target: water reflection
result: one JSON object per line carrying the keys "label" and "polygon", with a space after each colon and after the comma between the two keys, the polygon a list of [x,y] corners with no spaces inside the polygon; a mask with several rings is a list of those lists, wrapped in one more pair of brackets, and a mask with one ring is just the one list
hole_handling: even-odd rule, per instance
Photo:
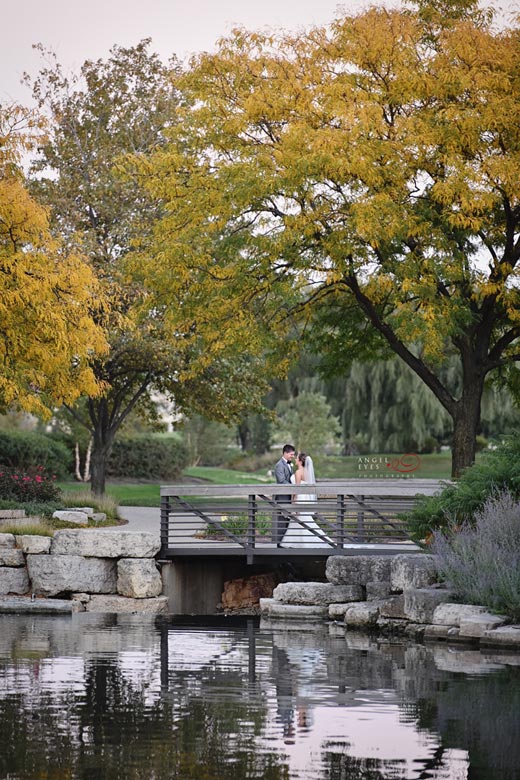
{"label": "water reflection", "polygon": [[402,780],[426,778],[437,780],[515,780],[520,765],[519,724],[520,712],[519,657],[491,656],[451,647],[379,642],[324,626],[317,627],[229,621],[204,625],[142,616],[85,614],[70,617],[2,616],[0,620],[0,777],[11,780],[45,778],[117,778],[267,780]]}

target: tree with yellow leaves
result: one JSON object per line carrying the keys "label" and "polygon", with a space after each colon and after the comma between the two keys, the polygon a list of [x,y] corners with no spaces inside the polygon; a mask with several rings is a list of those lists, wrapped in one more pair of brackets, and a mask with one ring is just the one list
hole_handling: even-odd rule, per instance
{"label": "tree with yellow leaves", "polygon": [[[423,0],[405,11],[374,7],[295,37],[235,31],[214,54],[198,55],[180,83],[186,100],[167,147],[156,152],[141,168],[144,180],[170,209],[155,233],[160,262],[144,267],[150,289],[163,290],[167,278],[171,292],[191,278],[193,294],[213,295],[213,310],[240,311],[252,328],[256,307],[268,300],[270,321],[276,328],[292,309],[304,316],[315,344],[331,365],[396,353],[434,393],[453,421],[453,475],[457,475],[474,460],[483,386],[489,376],[512,373],[520,356],[520,320],[518,278],[520,251],[520,69],[520,30],[495,31],[489,16],[476,11],[472,0],[445,0],[442,14],[437,13],[438,3]],[[460,393],[445,383],[441,369],[448,355],[457,357]]]}
{"label": "tree with yellow leaves", "polygon": [[18,408],[48,417],[53,406],[74,401],[82,393],[98,394],[100,387],[90,367],[91,358],[105,350],[106,344],[103,332],[92,319],[92,307],[100,305],[96,298],[99,293],[97,282],[90,268],[78,254],[71,252],[50,233],[47,212],[28,194],[19,165],[21,153],[30,141],[31,132],[38,132],[37,123],[25,110],[15,106],[0,107],[0,409]]}
{"label": "tree with yellow leaves", "polygon": [[142,158],[152,149],[161,149],[168,128],[175,124],[179,96],[173,78],[178,67],[173,57],[168,68],[151,49],[148,38],[133,47],[114,46],[106,60],[85,61],[78,74],[67,74],[52,53],[42,51],[50,62],[33,81],[27,77],[39,106],[48,118],[48,133],[30,170],[32,192],[50,209],[52,234],[65,236],[69,246],[85,254],[96,273],[108,304],[100,319],[111,347],[106,355],[92,360],[92,371],[105,388],[102,395],[83,397],[77,404],[67,404],[68,413],[85,430],[92,441],[92,492],[103,495],[105,489],[107,460],[120,428],[132,412],[152,420],[157,392],[167,397],[179,412],[197,412],[228,422],[249,406],[259,386],[264,387],[259,364],[244,348],[248,334],[231,332],[223,319],[220,327],[210,318],[205,298],[187,302],[180,286],[170,292],[168,284],[160,297],[151,297],[141,281],[141,266],[151,261],[146,248],[153,223],[163,212],[162,200],[147,193],[122,161],[130,154]]}

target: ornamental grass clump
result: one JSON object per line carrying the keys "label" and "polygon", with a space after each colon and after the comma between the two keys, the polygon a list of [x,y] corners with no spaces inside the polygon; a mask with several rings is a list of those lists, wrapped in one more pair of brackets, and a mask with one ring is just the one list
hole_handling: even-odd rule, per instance
{"label": "ornamental grass clump", "polygon": [[460,526],[453,521],[447,529],[434,531],[431,547],[437,557],[439,573],[448,582],[461,601],[486,606],[495,611],[507,614],[516,620],[520,620],[520,502],[507,491],[487,499],[480,511],[476,512],[471,522],[466,521]]}

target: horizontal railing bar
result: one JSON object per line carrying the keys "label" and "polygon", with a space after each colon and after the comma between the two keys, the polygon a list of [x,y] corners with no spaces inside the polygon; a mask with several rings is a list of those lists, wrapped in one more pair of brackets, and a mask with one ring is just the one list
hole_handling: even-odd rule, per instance
{"label": "horizontal railing bar", "polygon": [[[368,496],[408,496],[413,497],[419,494],[431,495],[441,489],[448,482],[439,480],[423,479],[397,479],[359,479],[318,482],[313,488],[318,495],[329,496],[337,495]],[[223,486],[213,485],[171,485],[161,486],[161,496],[184,496],[215,497],[259,495],[295,495],[309,492],[309,486],[281,485],[275,483],[257,484],[246,485],[227,485]]]}

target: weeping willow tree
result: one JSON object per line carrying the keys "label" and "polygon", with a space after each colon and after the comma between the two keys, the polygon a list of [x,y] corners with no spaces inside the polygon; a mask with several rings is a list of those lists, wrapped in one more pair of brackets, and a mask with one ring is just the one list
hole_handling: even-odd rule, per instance
{"label": "weeping willow tree", "polygon": [[[346,377],[342,418],[344,445],[346,452],[356,447],[362,447],[371,452],[429,451],[443,442],[450,442],[453,431],[452,420],[435,396],[408,366],[398,359],[391,358],[371,363],[354,361]],[[481,433],[486,436],[498,438],[520,424],[520,412],[507,388],[491,383],[485,387],[483,395]],[[448,360],[443,369],[443,381],[456,393],[460,385],[460,377],[456,361]]]}

